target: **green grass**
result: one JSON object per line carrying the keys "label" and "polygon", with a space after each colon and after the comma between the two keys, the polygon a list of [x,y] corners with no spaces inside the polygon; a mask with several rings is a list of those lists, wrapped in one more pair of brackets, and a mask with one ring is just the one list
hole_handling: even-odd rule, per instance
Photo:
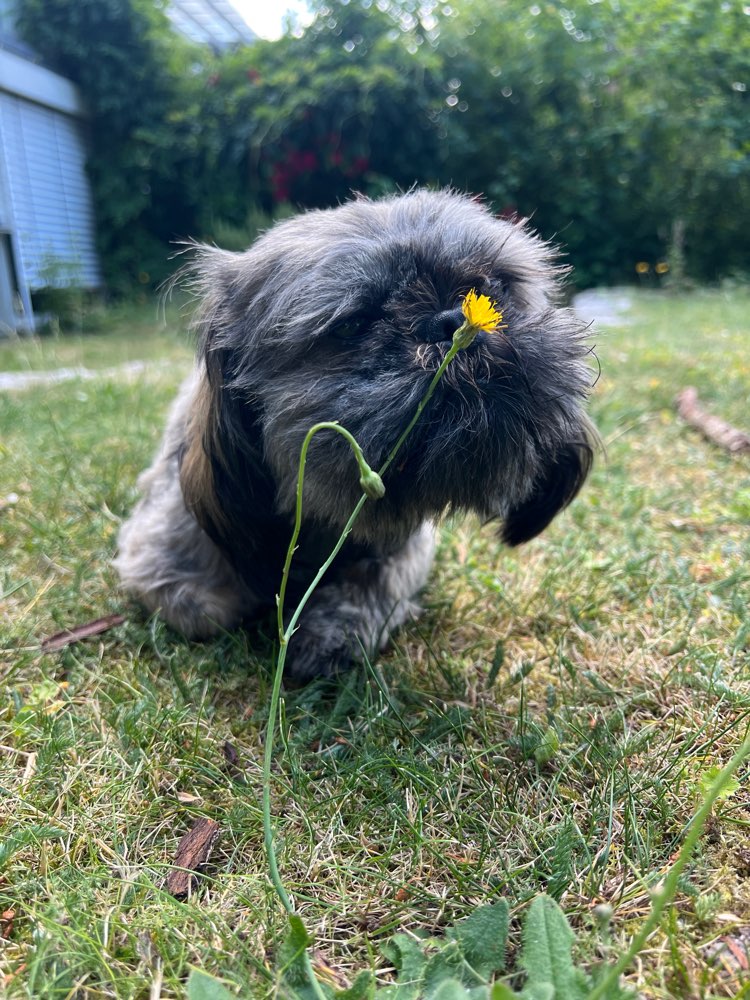
{"label": "green grass", "polygon": [[87,314],[83,331],[6,339],[0,338],[0,372],[44,371],[65,367],[108,368],[134,361],[151,361],[165,366],[180,362],[190,356],[189,340],[182,329],[181,316],[183,309],[177,304],[165,300],[157,304],[150,299],[136,306],[129,304],[106,309],[95,307]]}
{"label": "green grass", "polygon": [[[709,408],[742,427],[750,422],[750,291],[739,288],[677,296],[637,294],[629,325],[596,335],[603,372],[592,407],[608,449],[581,497],[542,538],[514,553],[500,548],[491,529],[469,522],[447,526],[420,622],[403,631],[375,669],[287,691],[273,795],[283,879],[316,941],[313,961],[320,974],[342,985],[368,966],[386,983],[390,969],[379,948],[396,930],[437,933],[484,901],[505,896],[514,910],[513,943],[529,900],[544,890],[560,901],[577,933],[577,957],[588,964],[619,954],[647,914],[650,893],[669,868],[711,769],[727,761],[747,731],[750,705],[750,460],[730,458],[676,420],[672,400],[679,387],[694,383]],[[125,384],[113,378],[0,394],[0,915],[0,988],[10,997],[180,997],[193,966],[224,977],[240,997],[263,997],[278,988],[274,959],[285,922],[266,875],[260,805],[260,772],[272,666],[273,624],[193,646],[141,614],[118,594],[110,565],[118,524],[135,501],[134,483],[158,439],[166,408],[188,365],[189,351],[171,323],[163,331],[141,311],[131,323],[124,313],[98,335],[0,346],[0,370],[72,364],[107,367],[132,358],[168,359]],[[750,923],[747,767],[736,790],[718,805],[666,919],[626,978],[645,998],[735,997],[746,975],[730,957],[710,959],[711,951]],[[223,834],[191,899],[176,901],[162,887],[179,838],[197,815],[217,819]],[[114,611],[127,614],[125,625],[54,654],[40,655],[41,637]],[[608,935],[597,932],[591,909],[604,900],[615,908]],[[561,746],[544,766],[534,756],[551,725]],[[237,749],[238,762],[227,764],[224,742]]]}

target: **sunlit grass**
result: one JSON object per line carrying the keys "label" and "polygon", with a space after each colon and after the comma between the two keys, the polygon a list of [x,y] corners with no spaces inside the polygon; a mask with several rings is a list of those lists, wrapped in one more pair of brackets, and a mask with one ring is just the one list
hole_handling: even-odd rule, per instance
{"label": "sunlit grass", "polygon": [[191,356],[190,339],[185,333],[181,306],[168,300],[156,301],[150,299],[137,306],[123,305],[106,310],[102,307],[93,308],[87,317],[84,331],[57,333],[48,331],[36,336],[22,336],[0,339],[0,372],[46,371],[64,367],[98,369],[113,367],[135,361],[152,361],[161,365],[181,362]]}
{"label": "sunlit grass", "polygon": [[[316,942],[316,962],[343,984],[365,965],[389,977],[379,946],[397,929],[437,931],[484,900],[505,895],[517,916],[538,891],[559,899],[580,936],[578,950],[584,961],[618,953],[638,926],[698,804],[708,770],[728,759],[746,731],[750,709],[750,460],[730,458],[677,421],[671,401],[680,387],[694,383],[709,408],[747,427],[750,293],[741,288],[682,296],[637,295],[628,324],[596,336],[603,373],[592,408],[608,447],[584,493],[542,538],[514,553],[499,548],[492,526],[446,525],[438,566],[424,599],[426,613],[369,672],[288,691],[274,797],[281,872]],[[260,807],[260,769],[272,657],[272,624],[195,646],[144,618],[118,594],[109,564],[119,521],[133,505],[135,479],[156,444],[169,401],[187,368],[189,352],[173,325],[166,332],[143,318],[66,342],[0,346],[0,369],[77,364],[104,368],[132,358],[169,359],[125,383],[112,378],[0,395],[0,915],[0,976],[9,997],[179,997],[192,965],[236,983],[238,996],[263,996],[274,988],[274,951],[284,922],[265,874]],[[734,997],[745,974],[728,951],[709,957],[750,923],[747,772],[738,790],[717,807],[670,916],[629,975],[644,997]],[[179,838],[198,814],[217,819],[223,833],[199,888],[186,903],[171,899],[162,886]],[[39,655],[40,637],[120,609],[128,616],[123,627],[51,655]],[[596,934],[590,910],[600,900],[616,911],[608,940]],[[561,747],[544,766],[534,757],[550,725],[557,730]],[[239,760],[228,765],[224,742],[235,747]]]}

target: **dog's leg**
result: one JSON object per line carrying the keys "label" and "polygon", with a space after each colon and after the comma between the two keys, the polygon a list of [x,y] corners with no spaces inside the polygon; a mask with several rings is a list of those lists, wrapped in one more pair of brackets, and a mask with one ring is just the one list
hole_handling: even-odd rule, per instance
{"label": "dog's leg", "polygon": [[120,532],[119,551],[115,564],[124,588],[131,593],[150,611],[159,612],[169,624],[190,638],[204,638],[238,625],[244,617],[252,613],[256,604],[228,562],[186,509],[180,488],[176,459],[160,457],[138,482],[145,494]]}
{"label": "dog's leg", "polygon": [[301,616],[299,627],[291,639],[287,663],[290,677],[300,681],[319,676],[329,676],[374,655],[385,646],[392,631],[419,613],[419,607],[413,600],[425,583],[432,563],[435,547],[434,527],[426,522],[408,540],[402,549],[387,558],[354,562],[342,569],[334,582],[322,585],[314,594]]}
{"label": "dog's leg", "polygon": [[172,410],[160,449],[152,465],[140,477],[138,483],[142,498],[120,530],[118,552],[114,565],[121,578],[123,588],[132,594],[151,612],[160,612],[169,624],[190,638],[204,638],[234,627],[257,610],[258,601],[242,582],[228,561],[186,508],[180,483],[179,460],[180,449],[185,437],[185,424],[195,384],[192,380],[187,383]]}

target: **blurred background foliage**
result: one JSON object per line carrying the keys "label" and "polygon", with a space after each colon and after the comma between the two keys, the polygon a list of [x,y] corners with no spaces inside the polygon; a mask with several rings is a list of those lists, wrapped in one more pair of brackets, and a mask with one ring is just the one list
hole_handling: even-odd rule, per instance
{"label": "blurred background foliage", "polygon": [[161,281],[171,271],[169,242],[190,236],[239,249],[276,218],[301,208],[333,205],[357,190],[373,196],[418,184],[454,186],[484,196],[498,213],[531,217],[537,230],[565,246],[579,286],[627,282],[668,262],[672,279],[710,281],[750,272],[750,5],[739,0],[474,0],[317,0],[309,28],[220,55],[175,36],[161,4],[152,0],[24,0],[19,28],[48,64],[79,84],[90,110],[91,150],[89,166],[97,211],[99,245],[110,290]]}

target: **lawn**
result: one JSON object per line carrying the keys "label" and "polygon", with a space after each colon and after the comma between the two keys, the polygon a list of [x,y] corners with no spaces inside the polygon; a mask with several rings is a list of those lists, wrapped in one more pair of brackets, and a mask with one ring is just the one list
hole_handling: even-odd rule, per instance
{"label": "lawn", "polygon": [[[365,967],[388,983],[393,967],[381,948],[396,931],[438,935],[481,903],[503,898],[511,905],[510,969],[529,902],[542,891],[559,901],[576,933],[575,957],[587,969],[620,955],[638,929],[714,773],[746,738],[750,710],[750,458],[732,458],[677,421],[672,400],[681,386],[695,385],[706,405],[740,427],[750,425],[750,288],[739,287],[686,294],[636,292],[627,323],[594,336],[602,371],[591,407],[607,447],[582,495],[541,538],[515,552],[502,549],[492,528],[471,521],[444,526],[440,560],[424,599],[425,613],[371,670],[287,691],[272,789],[281,874],[314,940],[313,965],[324,980],[343,988]],[[73,365],[105,368],[135,358],[154,362],[142,373],[0,394],[0,982],[8,998],[181,997],[191,968],[217,975],[240,998],[272,995],[279,990],[278,953],[286,921],[267,878],[261,815],[261,766],[273,660],[273,623],[203,644],[188,644],[119,595],[110,563],[119,522],[135,502],[135,480],[157,442],[167,405],[189,364],[190,350],[175,310],[162,322],[155,307],[105,318],[101,333],[0,345],[0,371]],[[750,774],[746,765],[713,812],[666,916],[624,978],[644,998],[750,997]],[[197,817],[211,817],[222,829],[209,863],[189,899],[175,899],[163,886],[180,838]],[[102,635],[44,655],[38,646],[44,636],[116,612],[126,621]],[[614,910],[606,928],[595,918],[603,902]]]}

